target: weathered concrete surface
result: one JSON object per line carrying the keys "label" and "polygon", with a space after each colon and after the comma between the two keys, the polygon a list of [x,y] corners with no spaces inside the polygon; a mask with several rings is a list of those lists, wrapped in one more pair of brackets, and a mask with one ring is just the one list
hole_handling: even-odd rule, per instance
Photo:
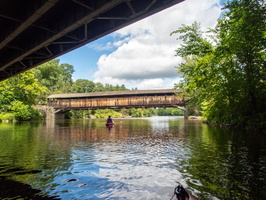
{"label": "weathered concrete surface", "polygon": [[55,109],[53,107],[46,105],[37,105],[36,108],[41,111],[45,118],[45,119],[49,120],[53,120],[55,119],[55,115],[54,112],[55,114]]}

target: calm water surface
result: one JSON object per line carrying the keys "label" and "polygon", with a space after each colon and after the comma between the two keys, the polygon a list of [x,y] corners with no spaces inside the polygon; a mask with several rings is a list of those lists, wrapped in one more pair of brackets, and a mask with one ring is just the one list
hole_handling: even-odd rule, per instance
{"label": "calm water surface", "polygon": [[236,131],[214,127],[210,127],[197,121],[188,121],[178,117],[151,117],[153,118],[130,119],[115,119],[116,125],[109,131],[105,126],[105,120],[72,120],[23,123],[0,123],[0,199],[75,199],[79,200],[88,199],[155,199],[166,200],[171,198],[176,185],[181,184],[200,199],[251,199],[262,200],[266,199],[266,136],[259,133],[252,132]]}

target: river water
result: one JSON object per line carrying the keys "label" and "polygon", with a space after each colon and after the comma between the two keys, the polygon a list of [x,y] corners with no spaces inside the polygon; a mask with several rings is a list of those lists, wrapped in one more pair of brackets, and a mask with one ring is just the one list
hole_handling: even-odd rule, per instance
{"label": "river water", "polygon": [[196,120],[185,120],[179,117],[150,117],[152,118],[124,119],[115,119],[115,125],[110,130],[106,128],[104,119],[86,120],[72,120],[37,122],[7,123],[0,123],[0,199],[75,199],[79,200],[92,199],[153,199],[166,200],[171,198],[174,193],[174,188],[181,183],[188,191],[200,199],[251,199],[262,200],[266,199],[266,136],[260,133],[233,130],[208,126]]}

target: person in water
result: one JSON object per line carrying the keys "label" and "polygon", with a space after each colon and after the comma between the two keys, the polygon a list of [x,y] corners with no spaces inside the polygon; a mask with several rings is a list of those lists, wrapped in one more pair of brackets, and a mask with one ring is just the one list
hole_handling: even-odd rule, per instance
{"label": "person in water", "polygon": [[112,116],[108,116],[107,123],[113,123],[113,121],[111,117]]}

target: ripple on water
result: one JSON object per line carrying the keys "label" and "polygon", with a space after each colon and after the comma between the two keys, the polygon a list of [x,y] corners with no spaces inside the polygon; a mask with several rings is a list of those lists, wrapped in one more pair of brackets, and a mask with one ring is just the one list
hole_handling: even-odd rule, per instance
{"label": "ripple on water", "polygon": [[[169,152],[175,153],[175,151],[168,148],[166,152],[164,149],[164,144],[160,144],[161,141],[151,146],[146,146],[142,144],[134,144],[134,146],[127,144],[110,144],[98,144],[93,150],[93,158],[84,156],[84,152],[75,150],[75,155],[72,157],[71,174],[67,173],[61,175],[61,177],[57,177],[57,181],[60,185],[56,187],[54,193],[59,195],[61,191],[68,191],[67,197],[81,199],[83,194],[87,197],[84,199],[93,198],[126,199],[167,199],[171,196],[177,180],[181,183],[185,184],[182,180],[182,174],[176,170],[176,163],[175,156],[169,154]],[[85,195],[83,190],[89,191],[89,194]],[[62,194],[63,198],[66,194]]]}
{"label": "ripple on water", "polygon": [[[258,191],[260,196],[265,197],[265,147],[264,136],[257,140],[253,133],[249,138],[239,135],[234,135],[229,132],[220,132],[216,129],[212,132],[200,125],[195,125],[196,122],[183,121],[170,121],[164,117],[163,123],[157,117],[156,120],[149,119],[148,123],[142,119],[130,120],[123,122],[123,127],[117,126],[110,132],[106,132],[106,127],[73,121],[75,126],[68,124],[59,124],[48,129],[43,124],[36,128],[36,132],[29,132],[25,129],[21,130],[26,132],[15,132],[4,134],[0,129],[0,162],[0,174],[26,183],[34,188],[42,189],[44,194],[57,195],[62,199],[153,199],[171,199],[176,184],[181,184],[202,199],[223,199],[224,194],[229,199],[244,199],[248,196],[255,197],[250,191]],[[86,120],[92,122],[95,120]]]}

